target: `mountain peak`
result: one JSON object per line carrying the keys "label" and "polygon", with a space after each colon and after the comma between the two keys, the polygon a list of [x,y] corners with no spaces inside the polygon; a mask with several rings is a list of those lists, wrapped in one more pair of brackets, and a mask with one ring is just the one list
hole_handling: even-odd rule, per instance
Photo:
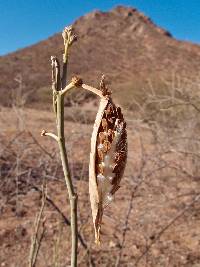
{"label": "mountain peak", "polygon": [[136,8],[130,7],[119,5],[117,6],[111,10],[112,13],[116,13],[120,14],[125,15],[129,14],[130,16],[136,12],[138,12]]}
{"label": "mountain peak", "polygon": [[[197,76],[200,71],[200,46],[178,41],[173,38],[169,38],[170,34],[165,30],[159,27],[155,24],[145,15],[134,8],[121,6],[117,6],[108,12],[104,12],[96,10],[76,20],[74,24],[74,29],[78,37],[78,42],[72,47],[70,57],[70,73],[79,75],[86,81],[92,84],[96,85],[96,81],[101,77],[102,73],[106,74],[109,80],[112,84],[112,88],[118,88],[125,84],[135,84],[139,82],[143,84],[146,79],[167,76],[175,68],[176,73],[183,73],[191,76],[191,72]],[[49,59],[51,55],[61,55],[63,50],[63,44],[61,34],[57,34],[50,38],[37,44],[0,58],[0,67],[1,73],[0,90],[5,90],[7,95],[8,89],[12,90],[13,86],[13,80],[7,77],[15,77],[19,72],[23,77],[23,83],[27,90],[43,87],[47,86],[51,81]]]}
{"label": "mountain peak", "polygon": [[154,32],[170,37],[172,36],[169,32],[154,24],[150,18],[137,10],[136,8],[119,5],[107,12],[103,12],[99,10],[94,10],[93,12],[89,13],[75,21],[74,26],[78,28],[79,33],[84,35],[89,33],[87,32],[91,32],[93,33],[101,29],[104,30],[113,32],[113,27],[118,31],[121,27],[121,32],[130,32],[130,29],[137,29],[138,32],[147,34],[148,36],[150,32]]}

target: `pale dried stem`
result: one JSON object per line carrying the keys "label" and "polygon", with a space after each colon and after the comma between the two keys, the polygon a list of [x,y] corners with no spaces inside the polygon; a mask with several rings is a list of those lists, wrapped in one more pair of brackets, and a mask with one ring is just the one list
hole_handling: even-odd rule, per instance
{"label": "pale dried stem", "polygon": [[[53,100],[53,104],[56,117],[57,131],[57,135],[43,131],[42,134],[44,136],[49,136],[53,138],[58,142],[63,170],[65,181],[67,188],[70,202],[71,216],[71,234],[72,238],[71,249],[71,267],[77,267],[78,241],[77,216],[77,196],[74,190],[70,171],[65,143],[64,128],[64,99],[65,93],[75,86],[73,82],[72,82],[66,87],[67,77],[68,51],[71,44],[70,42],[72,35],[72,31],[70,28],[66,28],[63,32],[64,44],[65,47],[63,57],[63,70],[62,77],[60,83],[60,77],[57,75],[52,75]],[[58,60],[54,57],[52,57],[52,73],[60,73],[60,66]],[[57,90],[53,89],[56,88]]]}
{"label": "pale dried stem", "polygon": [[71,232],[72,236],[71,253],[71,267],[77,267],[78,241],[77,216],[77,198],[72,181],[68,160],[66,148],[65,144],[64,127],[64,97],[66,93],[74,87],[82,88],[90,91],[101,97],[101,99],[107,99],[100,90],[82,83],[81,79],[74,77],[70,83],[66,86],[67,80],[67,68],[69,48],[75,39],[75,37],[72,32],[72,29],[69,27],[64,29],[63,33],[64,43],[63,66],[63,72],[60,80],[60,66],[58,61],[56,57],[51,57],[52,63],[52,78],[53,100],[53,104],[56,117],[57,131],[57,135],[47,132],[43,130],[41,134],[43,136],[49,136],[57,141],[58,143],[65,181],[67,188],[70,202],[71,214]]}
{"label": "pale dried stem", "polygon": [[48,132],[47,133],[44,129],[43,131],[42,129],[41,136],[49,136],[56,140],[57,142],[58,140],[58,136],[55,135],[55,134]]}
{"label": "pale dried stem", "polygon": [[40,226],[42,222],[42,218],[44,210],[46,199],[46,188],[45,190],[43,185],[42,192],[42,204],[39,212],[36,218],[35,223],[35,230],[33,235],[32,238],[30,253],[29,260],[29,267],[35,267],[38,255],[39,250],[41,245],[42,239],[43,238],[45,229],[44,224],[45,221],[43,221],[42,228],[42,232],[39,237],[39,232]]}
{"label": "pale dried stem", "polygon": [[81,87],[82,88],[86,90],[90,91],[102,98],[106,98],[107,97],[103,96],[102,92],[99,90],[91,86],[84,84],[82,84]]}
{"label": "pale dried stem", "polygon": [[66,86],[65,87],[61,92],[62,96],[63,95],[71,89],[75,87],[75,85],[73,81],[72,81]]}

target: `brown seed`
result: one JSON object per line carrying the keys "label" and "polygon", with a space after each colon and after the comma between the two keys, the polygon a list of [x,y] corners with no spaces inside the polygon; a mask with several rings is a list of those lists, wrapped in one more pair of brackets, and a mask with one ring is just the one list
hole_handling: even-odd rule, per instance
{"label": "brown seed", "polygon": [[109,109],[106,109],[105,112],[106,117],[107,117],[111,116],[111,113]]}
{"label": "brown seed", "polygon": [[98,164],[97,170],[99,174],[100,173],[103,174],[104,172],[104,168],[102,164]]}
{"label": "brown seed", "polygon": [[104,147],[103,149],[104,153],[108,152],[109,151],[111,147],[111,143],[109,141],[105,140],[103,143]]}
{"label": "brown seed", "polygon": [[104,153],[103,153],[102,149],[97,149],[98,154],[100,161],[103,161],[104,157]]}
{"label": "brown seed", "polygon": [[109,104],[106,110],[107,110],[107,111],[110,115],[113,111],[113,108],[111,104]]}
{"label": "brown seed", "polygon": [[106,138],[105,133],[104,132],[100,132],[98,136],[98,140],[100,144],[101,143],[102,144]]}
{"label": "brown seed", "polygon": [[108,120],[112,125],[114,121],[113,122],[113,118],[109,118]]}
{"label": "brown seed", "polygon": [[107,131],[108,123],[106,119],[104,117],[102,120],[102,126],[105,131]]}
{"label": "brown seed", "polygon": [[112,129],[108,129],[108,136],[112,135],[113,132]]}
{"label": "brown seed", "polygon": [[120,159],[120,153],[117,152],[115,155],[115,162],[118,163]]}
{"label": "brown seed", "polygon": [[117,109],[117,114],[119,119],[123,119],[123,114],[121,112],[121,108],[119,106]]}
{"label": "brown seed", "polygon": [[114,137],[114,131],[112,129],[108,129],[108,135],[110,138],[111,136],[113,140]]}
{"label": "brown seed", "polygon": [[115,135],[113,130],[112,129],[108,129],[108,134],[107,132],[108,137],[108,141],[111,143],[112,143],[114,136]]}

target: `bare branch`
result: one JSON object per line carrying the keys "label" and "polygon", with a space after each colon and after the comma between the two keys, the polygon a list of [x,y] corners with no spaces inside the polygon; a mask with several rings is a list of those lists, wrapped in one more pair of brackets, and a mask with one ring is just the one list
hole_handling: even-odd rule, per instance
{"label": "bare branch", "polygon": [[54,140],[58,141],[59,140],[58,136],[55,135],[55,134],[47,132],[44,130],[42,130],[41,135],[42,136],[49,136],[53,138]]}
{"label": "bare branch", "polygon": [[175,216],[167,225],[162,228],[160,232],[159,231],[153,240],[143,253],[139,256],[135,263],[135,266],[139,265],[138,264],[144,256],[148,253],[151,248],[160,238],[169,228],[171,226],[180,218],[185,214],[185,212],[189,210],[194,204],[195,203],[200,200],[200,194],[196,196],[191,203],[190,203]]}

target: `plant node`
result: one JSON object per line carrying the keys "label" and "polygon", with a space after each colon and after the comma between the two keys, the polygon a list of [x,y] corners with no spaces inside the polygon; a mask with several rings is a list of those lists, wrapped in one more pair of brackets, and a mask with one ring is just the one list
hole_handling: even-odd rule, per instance
{"label": "plant node", "polygon": [[41,135],[41,136],[45,136],[46,134],[46,130],[42,130]]}
{"label": "plant node", "polygon": [[80,87],[81,87],[83,83],[82,79],[78,77],[74,76],[71,81],[73,81],[71,82],[75,85],[73,86]]}

